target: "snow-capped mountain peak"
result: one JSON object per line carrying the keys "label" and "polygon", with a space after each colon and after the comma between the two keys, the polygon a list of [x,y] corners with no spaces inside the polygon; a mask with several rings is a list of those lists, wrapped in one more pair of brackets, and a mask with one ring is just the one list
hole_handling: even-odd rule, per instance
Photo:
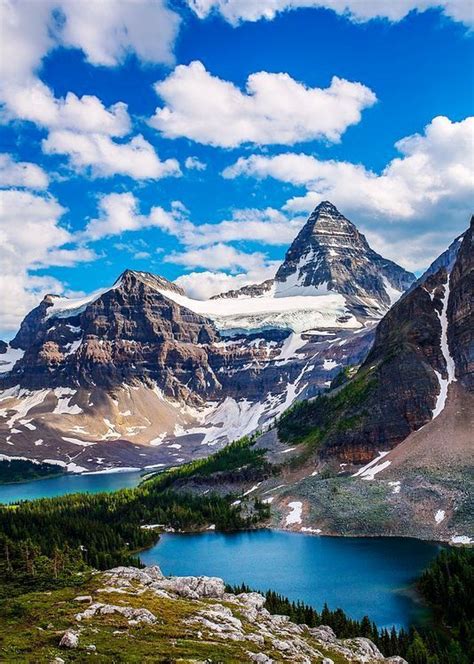
{"label": "snow-capped mountain peak", "polygon": [[332,291],[360,300],[370,306],[378,306],[385,309],[410,286],[415,277],[393,262],[384,258],[371,249],[365,237],[352,222],[342,215],[336,207],[328,201],[323,201],[315,209],[291,245],[275,277],[275,297],[284,297],[295,295],[315,295]]}

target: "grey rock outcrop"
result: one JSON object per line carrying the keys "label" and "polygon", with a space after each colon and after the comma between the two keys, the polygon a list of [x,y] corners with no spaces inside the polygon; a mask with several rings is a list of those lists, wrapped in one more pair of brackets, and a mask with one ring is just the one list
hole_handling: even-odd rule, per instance
{"label": "grey rock outcrop", "polygon": [[[265,598],[258,593],[226,594],[223,579],[211,577],[163,577],[158,567],[139,569],[129,567],[119,567],[101,575],[101,580],[105,581],[109,591],[119,591],[124,594],[123,606],[95,602],[75,617],[78,622],[95,620],[94,625],[99,626],[101,621],[114,614],[121,615],[131,628],[142,623],[153,627],[157,617],[144,606],[136,606],[137,601],[144,603],[153,594],[158,602],[161,597],[178,602],[186,600],[186,614],[181,620],[188,637],[204,642],[237,643],[246,648],[248,661],[266,664],[273,662],[293,662],[301,664],[310,664],[315,661],[333,661],[326,653],[333,654],[340,661],[363,664],[388,662],[373,643],[366,638],[338,639],[331,628],[324,626],[313,628],[293,623],[287,615],[272,615],[265,607]],[[126,595],[135,596],[134,607],[126,606]],[[190,603],[194,603],[194,611],[190,611]],[[398,664],[406,664],[400,657]],[[219,600],[212,604],[211,599]]]}
{"label": "grey rock outcrop", "polygon": [[235,299],[241,297],[261,297],[270,293],[274,284],[274,279],[270,279],[258,284],[254,284],[248,285],[236,290],[230,290],[212,297],[211,299]]}

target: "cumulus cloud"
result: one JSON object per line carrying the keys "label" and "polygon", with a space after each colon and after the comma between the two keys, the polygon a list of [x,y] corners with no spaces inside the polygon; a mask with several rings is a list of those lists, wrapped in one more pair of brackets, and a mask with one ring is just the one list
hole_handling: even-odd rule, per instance
{"label": "cumulus cloud", "polygon": [[146,141],[141,135],[136,136],[126,143],[117,143],[108,136],[96,133],[92,134],[84,134],[61,130],[51,132],[47,138],[42,141],[43,151],[48,154],[64,154],[69,156],[71,165],[78,170],[87,169],[91,170],[92,175],[105,177],[118,174],[127,175],[135,179],[157,179],[169,176],[181,176],[179,164],[176,159],[168,159],[161,161],[151,144]]}
{"label": "cumulus cloud", "polygon": [[306,185],[309,191],[307,197],[296,197],[287,203],[287,209],[308,211],[320,197],[330,198],[349,209],[400,219],[410,219],[426,213],[430,214],[442,203],[449,201],[457,208],[468,207],[474,190],[474,164],[472,160],[472,147],[474,136],[474,116],[459,122],[451,122],[448,118],[439,116],[426,126],[424,133],[406,137],[396,143],[396,147],[402,156],[391,160],[380,174],[367,170],[363,165],[331,160],[324,161],[308,155],[290,153],[267,157],[254,155],[248,158],[241,158],[223,172],[224,177],[231,178],[243,175],[261,178],[270,177],[297,185]]}
{"label": "cumulus cloud", "polygon": [[380,18],[395,22],[402,20],[412,11],[422,12],[432,8],[441,9],[446,16],[469,26],[474,25],[474,19],[471,0],[397,0],[393,2],[384,2],[378,0],[228,0],[188,0],[188,4],[200,18],[205,18],[212,12],[219,12],[232,26],[244,21],[257,21],[261,19],[273,20],[278,13],[299,8],[323,8],[331,10],[355,22],[364,22],[374,19]]}
{"label": "cumulus cloud", "polygon": [[[152,207],[148,214],[141,214],[139,201],[131,192],[105,195],[100,200],[98,218],[90,221],[85,231],[86,238],[92,239],[119,234],[129,231],[137,231],[147,228],[154,227],[177,238],[179,242],[189,249],[203,248],[235,242],[260,242],[264,244],[276,246],[290,244],[305,221],[305,216],[289,216],[273,208],[257,209],[237,209],[233,211],[230,218],[214,223],[195,224],[190,221],[187,209],[178,201],[172,202],[169,212],[158,206]],[[197,254],[204,256],[208,254]],[[196,254],[186,254],[192,256]]]}
{"label": "cumulus cloud", "polygon": [[262,265],[265,260],[265,255],[260,252],[246,253],[232,246],[222,243],[218,243],[210,246],[195,249],[191,248],[181,252],[174,252],[165,257],[165,261],[186,266],[188,268],[192,268],[201,267],[213,270],[226,269],[232,272],[238,271],[239,269],[252,270]]}
{"label": "cumulus cloud", "polygon": [[42,59],[50,51],[59,46],[72,47],[82,50],[87,60],[95,65],[114,66],[123,61],[131,52],[144,62],[169,64],[174,60],[173,49],[180,22],[179,16],[168,8],[165,0],[102,0],[95,2],[71,0],[3,0],[0,4],[0,22],[2,26],[2,39],[0,65],[0,78],[12,81],[29,77],[38,69]]}
{"label": "cumulus cloud", "polygon": [[[285,205],[286,212],[309,212],[323,199],[329,199],[346,213],[361,221],[369,231],[385,220],[385,235],[391,242],[385,255],[398,260],[411,269],[424,266],[429,258],[442,251],[451,238],[463,229],[471,211],[474,188],[474,164],[472,158],[472,147],[474,139],[474,118],[470,117],[457,123],[441,116],[433,119],[426,127],[423,133],[406,137],[395,144],[401,156],[391,160],[379,175],[367,169],[362,165],[331,160],[320,160],[308,155],[291,153],[272,156],[255,155],[240,159],[224,171],[224,177],[231,178],[243,175],[259,178],[270,177],[299,186],[304,185],[307,189],[307,194],[291,198]],[[414,245],[406,247],[407,239],[416,235],[421,243],[416,251]],[[434,225],[437,229],[442,223],[443,233],[431,234]],[[421,249],[424,243],[427,249],[424,255]],[[413,256],[407,256],[412,249]]]}
{"label": "cumulus cloud", "polygon": [[74,93],[70,92],[62,99],[55,98],[50,89],[38,79],[32,79],[24,84],[3,86],[3,100],[6,105],[6,117],[30,121],[49,129],[62,130],[72,130],[80,132],[98,132],[111,136],[123,136],[130,132],[131,125],[126,103],[118,102],[107,109],[96,96],[86,95],[79,98]]}
{"label": "cumulus cloud", "polygon": [[186,158],[185,163],[185,167],[190,170],[204,171],[207,167],[207,164],[198,159],[198,158],[194,156],[190,156]]}
{"label": "cumulus cloud", "polygon": [[21,187],[39,190],[44,189],[48,186],[48,176],[42,168],[35,164],[28,162],[15,162],[9,154],[0,154],[0,187]]}
{"label": "cumulus cloud", "polygon": [[178,224],[182,209],[178,203],[173,206],[169,212],[158,206],[153,207],[148,215],[139,214],[137,199],[130,193],[113,193],[102,197],[99,203],[99,216],[89,222],[84,232],[84,237],[89,240],[97,240],[103,237],[119,235],[125,232],[137,231],[152,227],[156,227],[166,231],[170,228],[174,228]]}
{"label": "cumulus cloud", "polygon": [[156,91],[166,105],[157,108],[150,124],[169,138],[185,137],[204,144],[229,148],[245,143],[268,144],[293,144],[297,142],[319,139],[337,142],[348,127],[360,121],[362,111],[375,103],[377,97],[370,89],[360,83],[334,77],[328,88],[309,88],[284,73],[257,72],[248,77],[244,93],[232,83],[211,75],[198,60],[186,65],[180,65],[165,79],[155,85]]}
{"label": "cumulus cloud", "polygon": [[40,297],[46,292],[50,291],[62,292],[64,287],[58,280],[48,276],[39,276],[34,273],[38,268],[54,265],[66,266],[95,258],[93,252],[85,248],[67,246],[74,242],[74,238],[69,231],[60,225],[60,219],[65,211],[55,198],[48,195],[40,195],[14,189],[0,191],[0,263],[2,267],[0,278],[0,298],[2,305],[0,312],[0,330],[14,330],[28,310],[37,304]]}
{"label": "cumulus cloud", "polygon": [[289,244],[293,239],[305,221],[304,216],[290,218],[284,213],[273,208],[257,209],[248,209],[237,209],[232,212],[231,218],[215,223],[206,223],[198,225],[181,222],[174,230],[175,234],[179,236],[182,242],[189,246],[198,247],[221,242],[234,242],[249,241],[278,246]]}
{"label": "cumulus cloud", "polygon": [[58,41],[64,45],[81,49],[89,62],[95,65],[115,66],[122,61],[132,52],[143,62],[171,64],[174,60],[173,49],[180,23],[179,15],[168,8],[166,0],[102,0],[98,2],[79,2],[75,0],[55,0],[54,5],[59,5],[64,17],[64,22],[56,32]]}
{"label": "cumulus cloud", "polygon": [[3,114],[6,119],[16,119],[33,122],[52,132],[43,145],[50,153],[70,155],[74,167],[91,167],[92,174],[103,175],[124,174],[139,178],[158,178],[179,173],[179,167],[174,160],[160,161],[151,145],[140,136],[133,137],[128,143],[118,143],[110,137],[124,137],[131,132],[131,123],[126,104],[119,102],[107,108],[97,96],[87,95],[79,97],[70,91],[64,98],[56,98],[50,89],[39,79],[37,74],[43,58],[58,46],[80,48],[89,62],[95,65],[114,66],[120,63],[132,52],[143,62],[171,64],[173,60],[172,50],[180,21],[179,16],[168,8],[165,0],[105,0],[90,3],[74,0],[3,0],[0,4],[0,22],[2,26],[2,39],[0,47],[0,100],[3,104]]}

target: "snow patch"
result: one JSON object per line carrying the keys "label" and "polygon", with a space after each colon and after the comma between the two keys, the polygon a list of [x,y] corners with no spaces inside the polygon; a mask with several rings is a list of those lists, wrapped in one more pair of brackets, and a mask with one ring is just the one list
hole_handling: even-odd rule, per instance
{"label": "snow patch", "polygon": [[301,527],[300,531],[302,532],[315,534],[319,534],[322,532],[321,529],[317,528],[307,527]]}
{"label": "snow patch", "polygon": [[295,332],[292,332],[285,340],[280,351],[279,355],[274,358],[276,363],[280,366],[289,362],[292,358],[296,357],[297,351],[307,343],[306,340],[302,340],[302,335]]}
{"label": "snow patch", "polygon": [[378,456],[366,465],[357,471],[352,477],[360,477],[365,480],[372,480],[377,473],[389,466],[391,462],[389,461],[384,462],[381,464],[376,465],[381,459],[389,453],[389,451],[383,451],[378,453]]}
{"label": "snow patch", "polygon": [[435,520],[436,524],[440,524],[445,518],[445,511],[443,510],[437,510],[437,511],[434,518],[435,518]]}
{"label": "snow patch", "polygon": [[455,364],[450,352],[448,341],[448,325],[447,312],[450,289],[449,281],[450,277],[448,275],[448,280],[445,286],[444,291],[441,314],[437,313],[440,320],[441,328],[440,345],[446,366],[447,379],[443,378],[439,372],[434,370],[436,376],[438,380],[440,389],[432,416],[434,420],[444,409],[448,392],[448,387],[450,383],[456,381],[455,372]]}
{"label": "snow patch", "polygon": [[80,439],[69,437],[67,437],[63,436],[62,439],[67,442],[84,447],[86,447],[94,445],[96,443],[92,442],[84,441]]}
{"label": "snow patch", "polygon": [[259,482],[251,488],[243,493],[242,496],[243,497],[248,495],[254,491],[260,486],[261,482]]}
{"label": "snow patch", "polygon": [[165,431],[164,433],[160,434],[156,437],[151,440],[147,443],[151,446],[159,446],[163,443],[165,438],[167,434]]}
{"label": "snow patch", "polygon": [[286,525],[300,524],[302,520],[301,518],[302,514],[302,503],[298,501],[293,501],[295,502],[290,502],[288,506],[290,507],[291,511],[286,517]]}
{"label": "snow patch", "polygon": [[471,537],[460,535],[455,535],[457,536],[452,536],[450,541],[454,544],[470,544],[474,543],[474,539],[470,538]]}
{"label": "snow patch", "polygon": [[84,411],[76,404],[71,406],[70,402],[72,398],[76,393],[76,391],[70,388],[55,388],[53,392],[57,399],[57,404],[51,414],[66,414],[75,415],[80,414]]}

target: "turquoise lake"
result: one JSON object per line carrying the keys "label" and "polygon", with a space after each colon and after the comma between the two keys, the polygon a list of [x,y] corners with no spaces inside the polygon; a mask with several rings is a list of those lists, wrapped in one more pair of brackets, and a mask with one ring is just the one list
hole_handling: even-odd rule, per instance
{"label": "turquoise lake", "polygon": [[205,575],[222,577],[227,583],[238,584],[244,582],[253,589],[264,591],[272,589],[294,600],[301,600],[320,610],[325,602],[333,609],[340,607],[351,617],[359,620],[366,614],[381,627],[404,627],[421,620],[423,612],[410,589],[411,581],[423,570],[441,549],[437,544],[407,538],[344,538],[317,536],[268,530],[230,534],[213,533],[182,535],[167,534],[162,536],[158,544],[140,555],[141,561],[147,565],[158,564],[166,575]]}
{"label": "turquoise lake", "polygon": [[[421,621],[423,611],[410,587],[411,583],[438,553],[441,545],[405,538],[337,538],[268,530],[237,533],[164,534],[156,545],[140,555],[144,564],[159,564],[165,574],[217,576],[232,584],[245,583],[254,589],[263,591],[272,589],[294,600],[301,600],[320,610],[326,601],[331,609],[339,607],[353,618],[360,619],[366,614],[381,627],[404,626]],[[9,485],[0,485],[0,502],[4,503],[83,492],[95,493],[137,486],[144,473],[134,472],[72,475]]]}
{"label": "turquoise lake", "polygon": [[137,486],[142,478],[144,472],[133,471],[129,472],[102,473],[98,474],[69,474],[47,479],[42,479],[28,482],[0,485],[0,503],[10,503],[22,500],[31,500],[39,498],[50,497],[80,492],[85,493],[91,493],[108,492],[124,488]]}

